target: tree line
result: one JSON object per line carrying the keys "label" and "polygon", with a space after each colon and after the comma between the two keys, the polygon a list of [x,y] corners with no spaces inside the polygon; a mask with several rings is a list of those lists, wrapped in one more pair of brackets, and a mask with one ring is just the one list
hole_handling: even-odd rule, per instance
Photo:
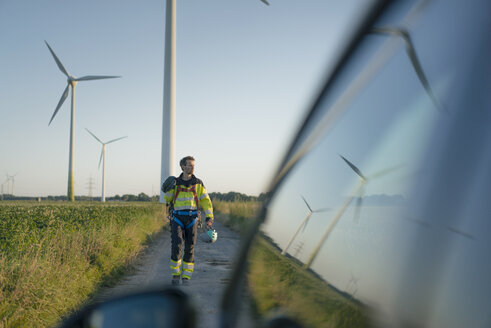
{"label": "tree line", "polygon": [[[209,193],[209,194],[212,201],[217,200],[231,202],[246,202],[257,201],[262,202],[267,198],[267,193],[262,193],[258,196],[252,196],[237,192],[229,192],[225,193],[215,192]],[[150,196],[142,192],[137,195],[130,194],[116,195],[112,197],[106,197],[106,201],[140,202],[159,202],[159,195]],[[53,196],[51,195],[43,197],[20,196],[16,196],[8,194],[0,195],[0,200],[23,200],[46,201],[67,201],[67,196]],[[99,201],[100,197],[79,196],[75,196],[75,201]]]}

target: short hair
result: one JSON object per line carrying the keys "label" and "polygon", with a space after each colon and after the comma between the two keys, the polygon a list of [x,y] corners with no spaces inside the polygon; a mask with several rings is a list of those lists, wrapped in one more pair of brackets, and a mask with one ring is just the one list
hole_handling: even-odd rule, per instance
{"label": "short hair", "polygon": [[183,158],[180,161],[180,165],[181,167],[186,165],[187,160],[190,160],[195,161],[195,159],[191,156],[187,156]]}

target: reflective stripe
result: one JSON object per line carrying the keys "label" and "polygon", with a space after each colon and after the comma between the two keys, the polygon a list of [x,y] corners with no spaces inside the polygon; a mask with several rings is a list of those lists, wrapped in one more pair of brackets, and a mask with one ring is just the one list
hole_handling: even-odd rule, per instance
{"label": "reflective stripe", "polygon": [[172,275],[180,275],[181,273],[181,260],[180,260],[176,262],[171,259],[170,262],[170,267]]}
{"label": "reflective stripe", "polygon": [[180,197],[176,199],[176,203],[178,201],[189,201],[194,200],[194,197]]}
{"label": "reflective stripe", "polygon": [[172,192],[168,192],[164,194],[164,196],[170,198],[174,196],[174,193]]}
{"label": "reflective stripe", "polygon": [[206,210],[205,213],[205,214],[209,215],[207,214],[213,214],[213,211],[211,210]]}
{"label": "reflective stripe", "polygon": [[194,269],[194,263],[184,262],[183,263],[183,268],[182,277],[186,278],[191,279]]}
{"label": "reflective stripe", "polygon": [[206,193],[202,194],[199,198],[199,200],[201,200],[206,197],[209,197],[208,193]]}
{"label": "reflective stripe", "polygon": [[176,210],[195,210],[197,209],[196,206],[178,206],[173,208]]}

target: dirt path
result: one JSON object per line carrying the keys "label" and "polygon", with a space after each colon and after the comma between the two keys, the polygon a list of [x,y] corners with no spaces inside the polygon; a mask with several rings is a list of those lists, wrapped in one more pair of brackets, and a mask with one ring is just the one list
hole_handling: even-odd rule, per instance
{"label": "dirt path", "polygon": [[[225,287],[229,280],[229,275],[234,264],[235,255],[239,246],[239,235],[216,220],[214,226],[219,235],[217,242],[213,244],[202,242],[199,238],[195,249],[195,267],[193,277],[189,286],[178,286],[192,296],[198,308],[198,327],[203,328],[218,327],[218,317],[220,300]],[[126,293],[139,288],[157,285],[170,284],[171,274],[169,266],[170,252],[170,231],[165,231],[160,237],[151,244],[138,260],[136,272],[126,277],[115,287],[103,290],[97,295],[95,299],[106,299],[113,296]],[[244,301],[242,314],[240,320],[240,327],[250,327],[254,326],[248,310],[247,302]]]}

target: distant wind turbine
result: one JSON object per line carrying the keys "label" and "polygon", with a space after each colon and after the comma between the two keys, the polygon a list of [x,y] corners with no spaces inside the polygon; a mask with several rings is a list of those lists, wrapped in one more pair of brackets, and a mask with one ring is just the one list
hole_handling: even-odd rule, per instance
{"label": "distant wind turbine", "polygon": [[102,144],[101,157],[100,155],[99,167],[100,169],[101,161],[103,162],[102,181],[102,187],[101,202],[105,202],[105,170],[106,164],[105,155],[106,145],[113,142],[126,138],[128,136],[126,136],[111,140],[105,143],[103,142],[93,134],[90,130],[86,129],[88,133],[90,133],[96,140]]}
{"label": "distant wind turbine", "polygon": [[[8,177],[1,185],[1,190],[2,198],[3,200],[4,190],[4,185],[6,185],[9,181]],[[7,192],[6,194],[8,194],[8,189]]]}
{"label": "distant wind turbine", "polygon": [[402,166],[398,165],[388,169],[379,172],[371,176],[367,177],[352,163],[344,157],[340,155],[340,156],[353,171],[359,176],[360,182],[350,196],[341,207],[334,218],[331,222],[314,250],[311,255],[308,261],[304,266],[304,268],[309,268],[312,263],[329,235],[345,211],[348,206],[356,196],[358,199],[355,217],[360,214],[359,213],[364,192],[365,184],[372,179],[383,176]]}
{"label": "distant wind turbine", "polygon": [[[164,72],[163,112],[162,131],[161,173],[161,178],[160,187],[167,177],[175,175],[175,128],[176,106],[176,0],[166,0],[165,35]],[[160,191],[160,203],[165,203],[163,190]],[[269,2],[265,0],[260,1],[269,6]]]}
{"label": "distant wind turbine", "polygon": [[69,74],[47,42],[45,42],[53,57],[57,65],[60,70],[67,78],[67,85],[50,120],[48,125],[50,125],[55,116],[62,105],[68,96],[70,85],[72,92],[71,103],[70,136],[69,159],[68,180],[68,184],[67,197],[69,201],[74,201],[74,188],[73,165],[73,156],[74,134],[74,114],[75,92],[75,86],[79,81],[100,80],[98,79],[118,78],[122,76],[93,76],[91,75],[77,78]]}
{"label": "distant wind turbine", "polygon": [[321,209],[313,211],[310,206],[307,202],[303,196],[301,196],[306,205],[308,209],[308,214],[300,224],[294,234],[290,239],[286,246],[283,250],[281,254],[285,255],[288,249],[291,245],[293,241],[296,237],[302,227],[304,231],[312,214],[315,213],[324,212],[329,210],[331,209],[327,208]]}

